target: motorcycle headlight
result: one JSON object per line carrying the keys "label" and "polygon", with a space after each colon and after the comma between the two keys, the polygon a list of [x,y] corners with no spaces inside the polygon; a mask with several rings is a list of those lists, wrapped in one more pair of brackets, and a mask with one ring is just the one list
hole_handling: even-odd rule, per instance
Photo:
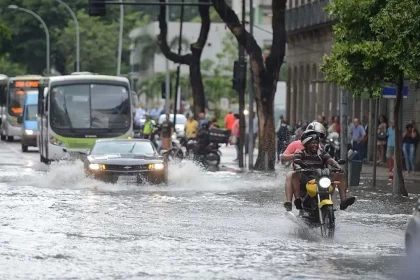
{"label": "motorcycle headlight", "polygon": [[331,185],[331,180],[329,178],[325,177],[324,177],[320,179],[319,182],[319,186],[322,188],[329,188]]}
{"label": "motorcycle headlight", "polygon": [[172,134],[172,139],[175,140],[177,139],[177,134],[175,133]]}

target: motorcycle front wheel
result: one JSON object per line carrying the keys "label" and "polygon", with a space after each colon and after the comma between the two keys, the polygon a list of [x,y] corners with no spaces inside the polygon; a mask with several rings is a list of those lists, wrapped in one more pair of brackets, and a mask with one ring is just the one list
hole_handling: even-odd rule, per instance
{"label": "motorcycle front wheel", "polygon": [[325,205],[321,210],[321,211],[323,218],[323,225],[321,225],[321,233],[323,237],[332,238],[334,237],[335,229],[335,219],[333,207],[332,205]]}

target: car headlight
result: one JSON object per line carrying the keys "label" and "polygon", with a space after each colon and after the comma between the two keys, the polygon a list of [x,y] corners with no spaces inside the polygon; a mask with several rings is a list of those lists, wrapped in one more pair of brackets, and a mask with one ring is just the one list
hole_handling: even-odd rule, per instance
{"label": "car headlight", "polygon": [[28,135],[33,135],[34,133],[34,131],[32,130],[25,130],[25,134]]}
{"label": "car headlight", "polygon": [[160,170],[164,169],[164,164],[162,163],[157,163],[153,164],[149,164],[148,169],[151,170]]}
{"label": "car headlight", "polygon": [[105,168],[105,166],[101,164],[91,163],[93,164],[89,164],[89,169],[94,170],[104,170]]}
{"label": "car headlight", "polygon": [[319,181],[319,186],[322,188],[329,188],[331,185],[331,181],[330,179],[326,177],[322,177]]}

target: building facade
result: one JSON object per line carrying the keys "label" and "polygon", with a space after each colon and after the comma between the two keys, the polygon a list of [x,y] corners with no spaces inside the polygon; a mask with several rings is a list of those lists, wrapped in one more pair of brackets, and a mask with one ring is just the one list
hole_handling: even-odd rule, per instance
{"label": "building facade", "polygon": [[[319,115],[327,117],[340,115],[340,100],[341,88],[335,84],[327,83],[319,68],[324,55],[331,53],[333,35],[332,27],[334,23],[323,9],[332,0],[289,0],[287,4],[286,17],[287,45],[287,55],[286,59],[288,68],[286,103],[286,116],[291,125],[301,120],[312,121]],[[382,114],[389,119],[393,119],[394,99],[379,98],[379,115],[374,115],[375,101],[368,98],[352,98],[348,99],[349,119],[358,118],[364,123],[373,126],[375,118]],[[407,84],[409,91],[408,98],[403,101],[403,121],[404,127],[411,119],[420,125],[420,95],[419,84]],[[420,153],[417,153],[417,162],[420,158]],[[369,149],[371,155],[372,149]]]}

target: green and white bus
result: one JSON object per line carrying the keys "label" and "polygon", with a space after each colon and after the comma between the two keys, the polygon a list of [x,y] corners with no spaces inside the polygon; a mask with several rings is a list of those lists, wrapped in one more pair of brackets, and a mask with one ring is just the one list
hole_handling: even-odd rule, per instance
{"label": "green and white bus", "polygon": [[7,79],[7,85],[5,89],[3,97],[1,98],[2,114],[2,121],[0,131],[1,139],[11,141],[16,137],[22,137],[22,124],[18,121],[22,118],[25,97],[27,92],[38,91],[39,82],[42,76],[36,75],[24,75],[22,76],[18,76]]}
{"label": "green and white bus", "polygon": [[130,139],[133,135],[132,102],[129,79],[122,77],[88,74],[80,74],[52,77],[41,79],[38,95],[38,125],[39,131],[37,138],[41,162],[48,163],[53,160],[59,160],[65,157],[64,147],[69,153],[89,150],[97,139],[106,138],[123,138]]}

